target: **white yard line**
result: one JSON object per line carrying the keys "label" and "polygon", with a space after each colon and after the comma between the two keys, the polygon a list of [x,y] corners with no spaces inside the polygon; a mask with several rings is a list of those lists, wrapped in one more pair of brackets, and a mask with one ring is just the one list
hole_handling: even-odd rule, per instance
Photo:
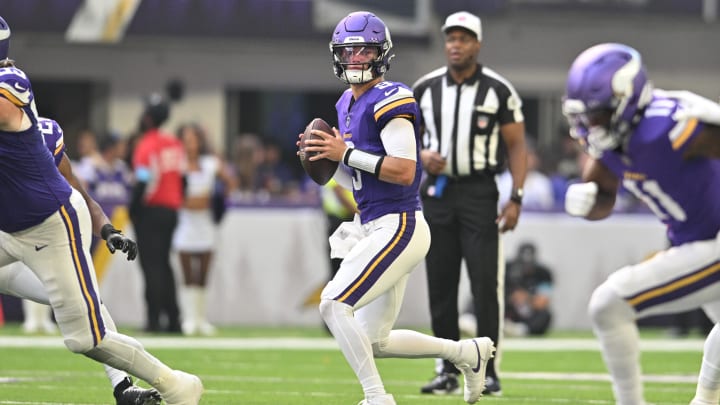
{"label": "white yard line", "polygon": [[[256,349],[319,350],[338,349],[335,341],[331,338],[203,338],[181,337],[148,337],[138,337],[146,348],[175,348],[251,350]],[[595,339],[555,338],[508,338],[501,342],[502,350],[515,351],[599,351],[599,345]],[[703,339],[646,339],[641,341],[641,350],[646,351],[676,352],[681,351],[703,351]],[[0,337],[0,347],[65,347],[60,336],[41,337],[14,336]]]}

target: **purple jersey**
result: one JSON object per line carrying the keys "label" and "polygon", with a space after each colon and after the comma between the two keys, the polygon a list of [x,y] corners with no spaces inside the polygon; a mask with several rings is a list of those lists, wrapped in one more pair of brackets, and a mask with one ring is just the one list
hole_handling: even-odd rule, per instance
{"label": "purple jersey", "polygon": [[673,246],[693,241],[714,239],[720,228],[720,161],[712,159],[685,160],[682,156],[691,141],[705,125],[694,117],[678,121],[673,118],[674,113],[683,106],[677,99],[669,98],[657,91],[629,139],[625,154],[605,152],[600,160],[621,180],[624,187],[646,203],[649,207],[668,228],[668,236]]}
{"label": "purple jersey", "polygon": [[46,146],[54,158],[55,166],[59,166],[64,154],[66,148],[64,142],[64,134],[62,129],[56,121],[48,118],[40,117],[38,119],[38,126],[43,137]]}
{"label": "purple jersey", "polygon": [[352,92],[349,88],[341,96],[336,105],[338,117],[338,128],[348,146],[377,155],[386,155],[379,133],[392,118],[407,118],[414,124],[416,143],[416,172],[413,185],[405,186],[382,181],[372,174],[343,166],[352,171],[353,183],[353,193],[359,209],[362,224],[387,214],[420,210],[419,187],[421,172],[419,153],[419,109],[412,92],[407,86],[397,82],[383,81],[369,89],[357,100],[353,100]]}
{"label": "purple jersey", "polygon": [[0,230],[10,233],[26,229],[39,224],[70,200],[71,187],[57,169],[52,155],[47,148],[39,126],[30,82],[24,73],[18,68],[0,68],[0,95],[22,109],[31,123],[28,129],[18,132],[10,132],[0,131],[0,191]]}

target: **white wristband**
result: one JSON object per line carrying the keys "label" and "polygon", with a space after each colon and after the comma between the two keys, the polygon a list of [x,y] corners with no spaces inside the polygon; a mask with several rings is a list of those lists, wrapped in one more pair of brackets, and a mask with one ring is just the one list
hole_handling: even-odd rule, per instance
{"label": "white wristband", "polygon": [[379,177],[380,169],[385,155],[377,155],[352,148],[347,148],[343,157],[343,161],[347,166],[362,170]]}

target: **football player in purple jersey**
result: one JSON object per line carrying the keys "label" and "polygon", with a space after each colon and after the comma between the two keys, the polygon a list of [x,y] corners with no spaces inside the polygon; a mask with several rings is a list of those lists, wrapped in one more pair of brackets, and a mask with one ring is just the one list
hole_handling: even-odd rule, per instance
{"label": "football player in purple jersey", "polygon": [[430,244],[429,229],[421,210],[418,192],[420,179],[418,106],[410,89],[404,84],[385,80],[384,75],[389,66],[392,44],[388,28],[378,17],[368,12],[361,11],[349,14],[341,20],[333,32],[330,47],[335,75],[349,86],[336,103],[338,126],[330,133],[314,130],[322,139],[306,141],[305,151],[320,153],[311,159],[327,158],[341,163],[334,177],[338,183],[352,190],[360,212],[353,221],[342,224],[331,239],[331,248],[337,252],[345,250],[340,268],[321,294],[320,313],[362,385],[365,396],[362,405],[387,405],[396,403],[392,395],[386,392],[373,357],[431,358],[440,357],[452,361],[465,376],[465,401],[474,404],[483,393],[487,363],[495,350],[492,340],[486,337],[456,341],[438,338],[407,330],[392,330],[399,312],[409,274],[421,262]]}
{"label": "football player in purple jersey", "polygon": [[[66,153],[63,133],[62,129],[56,121],[46,118],[38,117],[38,126],[43,137],[45,145],[53,156],[56,165],[61,173],[72,186],[81,193],[90,211],[94,232],[97,236],[101,235],[103,227],[107,226],[108,230],[114,229],[109,220],[97,203],[89,196],[73,173],[72,167]],[[41,281],[37,277],[27,266],[20,262],[16,262],[9,266],[0,269],[0,293],[26,298],[35,302],[46,305],[50,305],[50,301]],[[159,405],[161,401],[160,394],[154,389],[144,389],[134,385],[131,378],[123,371],[104,365],[107,374],[113,387],[117,405]],[[137,254],[137,244],[132,239],[128,238],[119,231],[115,230],[106,241],[107,248],[113,253],[117,250],[124,252],[128,260],[134,260]],[[117,330],[111,318],[106,318],[106,325],[112,330]]]}
{"label": "football player in purple jersey", "polygon": [[[604,361],[610,373],[617,405],[644,405],[639,358],[637,319],[651,315],[675,313],[702,307],[713,321],[720,319],[720,131],[720,105],[693,93],[653,89],[638,51],[626,45],[607,43],[591,47],[577,56],[569,71],[562,111],[569,121],[571,135],[584,145],[590,157],[583,171],[583,182],[569,186],[566,194],[565,209],[570,215],[598,221],[611,214],[619,188],[623,187],[645,202],[665,226],[671,247],[643,262],[621,268],[615,272],[593,292],[588,309],[594,332],[600,342]],[[691,405],[718,405],[720,398],[720,330],[717,323],[707,338],[696,393]]]}
{"label": "football player in purple jersey", "polygon": [[[0,239],[0,267],[19,261],[28,266],[40,281],[53,310],[66,347],[73,352],[82,354],[103,364],[125,371],[142,379],[155,388],[168,404],[197,404],[203,391],[202,384],[197,377],[178,370],[171,369],[147,352],[137,340],[116,332],[112,320],[99,295],[99,289],[89,252],[90,240],[93,224],[109,245],[133,255],[129,241],[109,224],[91,223],[91,213],[81,193],[72,187],[58,169],[53,155],[44,141],[30,81],[22,70],[16,68],[8,58],[10,28],[0,16],[0,119]],[[152,396],[140,403],[156,403]],[[25,294],[20,298],[32,298]]]}

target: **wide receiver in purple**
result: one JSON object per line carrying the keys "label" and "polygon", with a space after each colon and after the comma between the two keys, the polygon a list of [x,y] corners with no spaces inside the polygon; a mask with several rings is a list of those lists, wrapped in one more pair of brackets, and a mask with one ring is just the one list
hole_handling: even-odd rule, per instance
{"label": "wide receiver in purple", "polygon": [[353,191],[360,213],[353,222],[344,222],[330,239],[331,247],[336,256],[344,258],[338,272],[322,291],[320,309],[321,314],[362,386],[365,396],[360,405],[395,405],[394,397],[386,392],[373,357],[434,358],[440,357],[452,361],[465,375],[465,401],[475,403],[483,391],[487,362],[495,350],[490,338],[468,339],[460,342],[433,337],[409,330],[392,330],[400,308],[409,275],[426,254],[430,243],[429,229],[421,210],[418,194],[420,180],[418,106],[410,89],[403,84],[384,80],[384,73],[388,70],[392,44],[387,26],[370,12],[354,12],[342,19],[334,31],[330,45],[335,75],[351,87],[342,94],[336,105],[339,129],[333,128],[333,134],[314,130],[322,139],[307,141],[305,152],[320,152],[312,160],[324,158],[342,162],[334,177],[338,183]]}
{"label": "wide receiver in purple", "polygon": [[[14,66],[8,58],[10,31],[6,22],[0,17],[0,191],[0,263],[0,267],[19,261],[27,265],[41,282],[47,294],[67,348],[99,362],[127,372],[142,379],[157,389],[168,404],[197,404],[202,392],[202,385],[197,377],[170,368],[148,353],[137,340],[112,330],[112,321],[100,298],[98,285],[89,252],[89,239],[91,232],[91,215],[80,192],[72,188],[57,168],[53,156],[44,142],[33,98],[31,84],[24,72]],[[115,233],[113,228],[104,228],[103,237],[107,240]]]}
{"label": "wide receiver in purple", "polygon": [[[645,261],[619,269],[595,290],[590,300],[589,311],[594,331],[600,342],[604,360],[612,378],[614,395],[619,405],[645,405],[642,386],[636,319],[644,316],[682,312],[701,307],[716,323],[720,317],[720,168],[720,105],[690,92],[653,90],[637,50],[621,44],[600,44],[586,50],[577,57],[569,71],[563,111],[569,122],[572,136],[584,146],[591,157],[583,170],[583,183],[571,185],[566,194],[565,209],[570,214],[595,221],[610,216],[620,185],[641,199],[667,227],[671,247]],[[720,327],[716,324],[707,338],[697,389],[691,405],[717,405],[720,400]]]}

